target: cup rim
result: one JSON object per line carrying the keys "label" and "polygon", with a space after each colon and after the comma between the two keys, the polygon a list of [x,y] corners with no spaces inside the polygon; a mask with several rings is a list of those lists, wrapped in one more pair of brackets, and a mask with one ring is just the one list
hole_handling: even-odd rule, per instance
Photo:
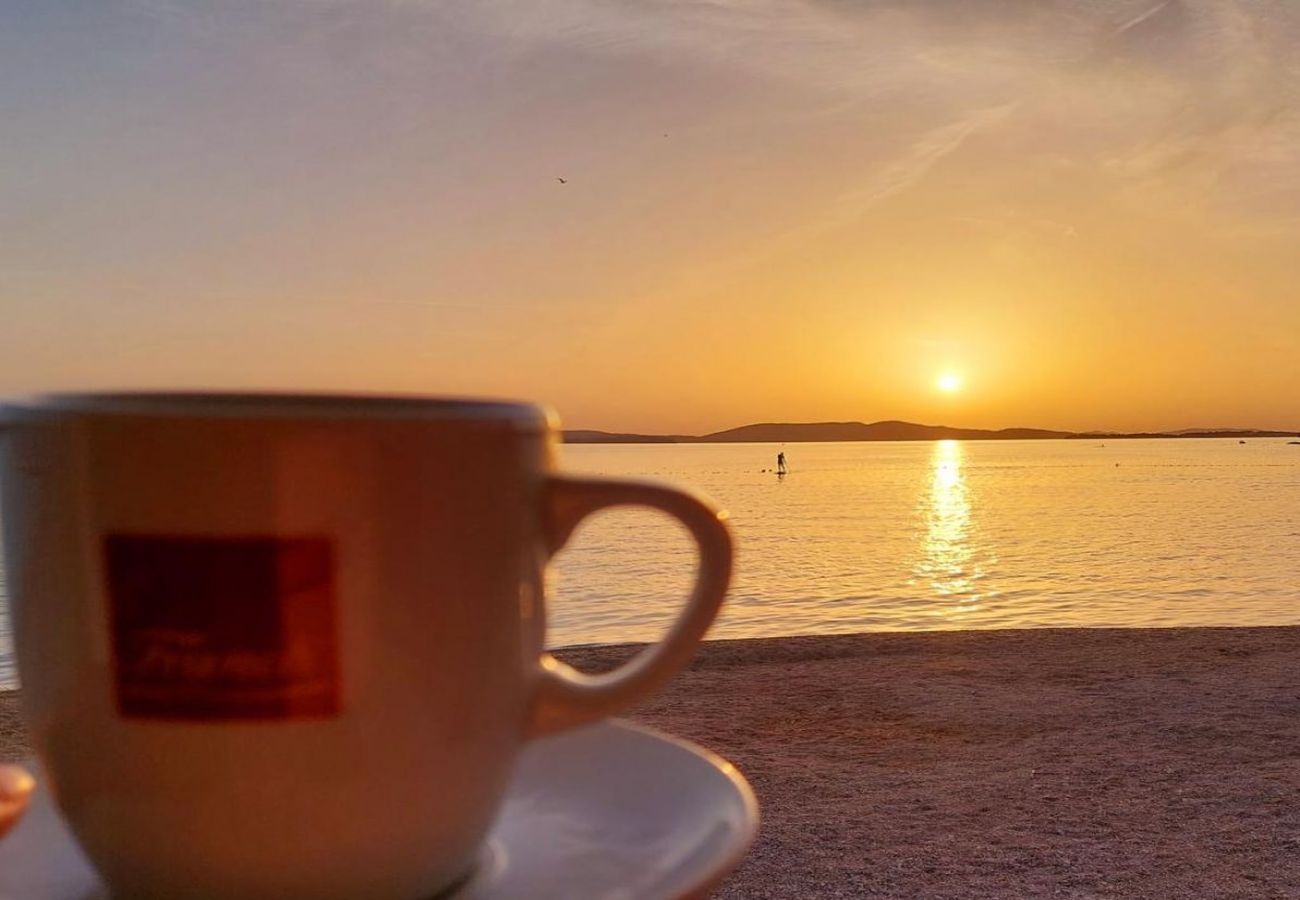
{"label": "cup rim", "polygon": [[50,416],[156,416],[172,418],[307,419],[368,418],[507,423],[527,432],[558,428],[558,418],[549,408],[521,401],[410,394],[250,391],[252,392],[186,391],[132,391],[47,393],[0,401],[0,421]]}

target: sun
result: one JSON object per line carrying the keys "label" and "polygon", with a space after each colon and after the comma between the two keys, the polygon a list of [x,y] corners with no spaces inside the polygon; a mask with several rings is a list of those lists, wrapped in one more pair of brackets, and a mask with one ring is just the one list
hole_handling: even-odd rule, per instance
{"label": "sun", "polygon": [[959,374],[954,372],[943,372],[938,375],[935,380],[935,385],[938,390],[947,394],[952,394],[958,392],[963,387],[964,381],[963,377]]}

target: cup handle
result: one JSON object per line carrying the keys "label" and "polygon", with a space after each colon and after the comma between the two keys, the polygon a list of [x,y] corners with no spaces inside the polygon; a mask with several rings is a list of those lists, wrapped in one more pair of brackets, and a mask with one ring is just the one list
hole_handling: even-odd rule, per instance
{"label": "cup handle", "polygon": [[695,583],[685,607],[664,638],[615,671],[594,675],[583,673],[543,652],[531,711],[529,735],[538,736],[580,726],[615,714],[657,690],[688,663],[722,604],[730,581],[733,549],[725,514],[701,498],[675,489],[643,481],[592,479],[552,476],[547,479],[543,500],[544,533],[549,553],[554,554],[568,541],[579,521],[597,510],[614,506],[642,506],[660,510],[678,519],[690,532],[700,551]]}

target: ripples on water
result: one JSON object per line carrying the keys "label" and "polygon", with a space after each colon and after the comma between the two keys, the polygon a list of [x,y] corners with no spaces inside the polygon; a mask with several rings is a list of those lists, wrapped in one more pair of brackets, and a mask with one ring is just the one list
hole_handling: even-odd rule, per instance
{"label": "ripples on water", "polygon": [[[657,478],[698,488],[729,509],[738,542],[737,575],[730,599],[712,637],[739,637],[863,631],[1069,626],[1300,625],[1300,449],[1281,440],[1183,440],[888,443],[785,444],[792,473],[780,480],[772,472],[778,445],[581,445],[564,447],[563,463],[570,471]],[[661,633],[689,587],[695,551],[684,533],[670,521],[648,512],[617,511],[603,514],[582,527],[555,565],[551,644],[652,640]],[[13,677],[0,616],[0,684]]]}
{"label": "ripples on water", "polygon": [[[769,473],[778,445],[566,446],[564,463],[572,469],[611,475],[643,475],[696,486],[729,508],[738,541],[737,576],[730,601],[711,636],[742,637],[803,633],[1059,626],[1300,625],[1300,448],[1279,440],[1178,440],[886,443],[785,445],[792,472],[782,480]],[[559,595],[552,608],[552,643],[654,639],[689,586],[693,552],[685,536],[649,514],[619,513],[585,527],[557,562]]]}

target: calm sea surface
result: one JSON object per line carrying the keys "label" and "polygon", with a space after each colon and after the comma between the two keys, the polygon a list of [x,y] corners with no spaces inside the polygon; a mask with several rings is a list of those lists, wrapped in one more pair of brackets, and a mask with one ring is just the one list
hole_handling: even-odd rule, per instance
{"label": "calm sea surface", "polygon": [[[712,637],[740,637],[861,631],[1074,626],[1300,625],[1300,448],[1281,440],[1179,440],[788,444],[789,476],[771,475],[776,445],[581,445],[564,447],[563,464],[574,472],[657,478],[703,490],[730,511],[738,542],[737,575],[731,597]],[[553,645],[654,639],[668,623],[690,585],[695,550],[675,523],[650,512],[617,511],[600,515],[581,528],[554,568],[551,641]],[[6,623],[0,614],[0,684],[13,684]]]}

